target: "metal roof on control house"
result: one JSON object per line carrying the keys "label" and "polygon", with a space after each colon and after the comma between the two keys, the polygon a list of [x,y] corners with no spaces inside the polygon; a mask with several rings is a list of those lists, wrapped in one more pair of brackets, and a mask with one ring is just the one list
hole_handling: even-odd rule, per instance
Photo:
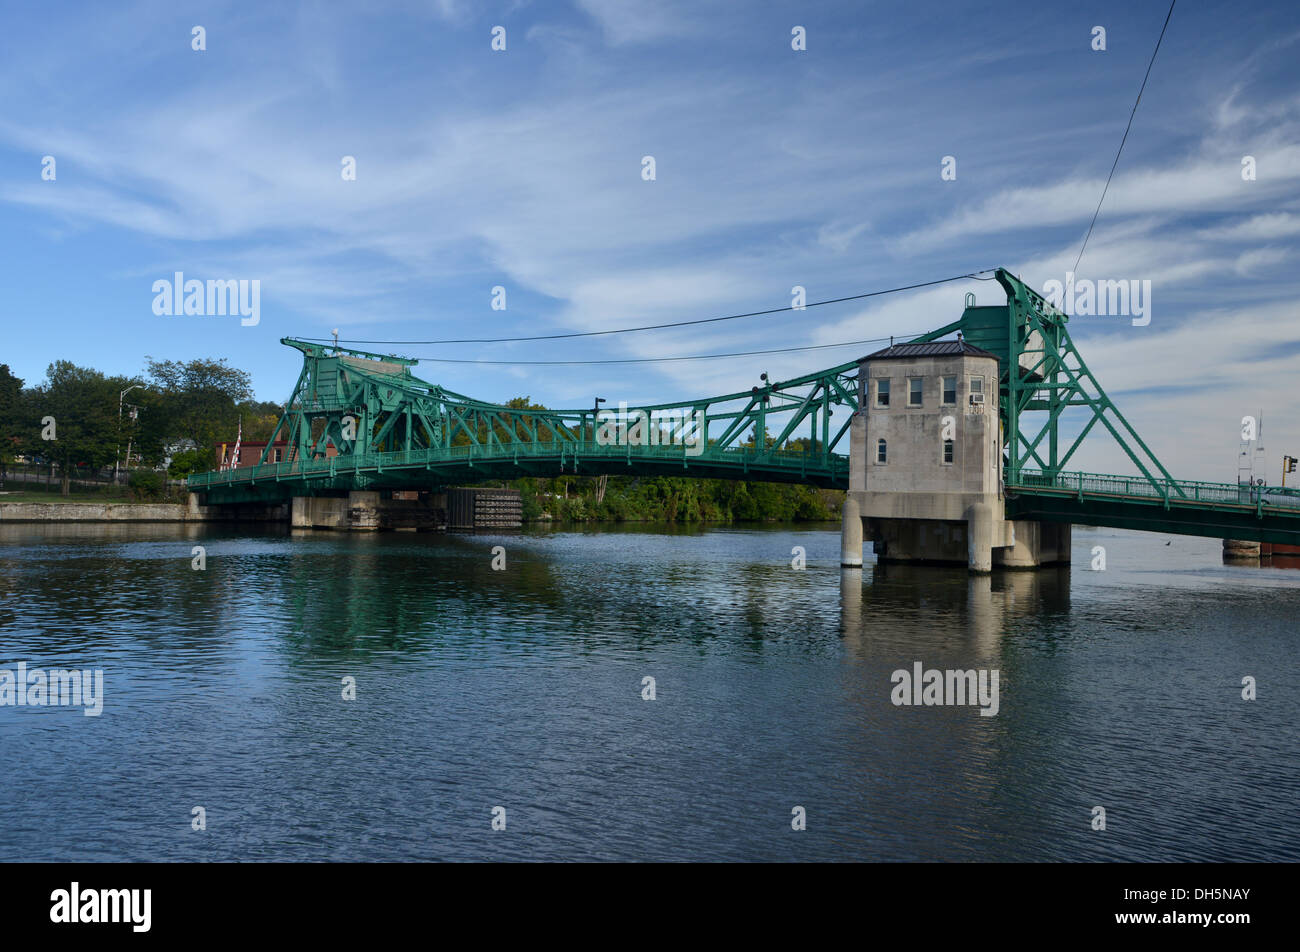
{"label": "metal roof on control house", "polygon": [[964,340],[940,341],[896,344],[863,357],[859,361],[940,356],[971,356],[997,359],[995,354],[970,344]]}

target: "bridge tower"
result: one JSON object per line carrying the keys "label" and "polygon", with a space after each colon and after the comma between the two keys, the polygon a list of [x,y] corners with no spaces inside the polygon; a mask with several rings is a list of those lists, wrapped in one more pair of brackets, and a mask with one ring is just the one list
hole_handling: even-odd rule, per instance
{"label": "bridge tower", "polygon": [[844,516],[844,564],[860,565],[862,535],[872,540],[878,560],[967,565],[972,571],[987,572],[995,566],[1030,567],[1069,560],[1070,526],[1007,520],[1001,482],[1003,440],[999,401],[999,364],[997,356],[960,338],[955,340],[895,344],[859,360],[859,409],[851,425],[851,469]]}

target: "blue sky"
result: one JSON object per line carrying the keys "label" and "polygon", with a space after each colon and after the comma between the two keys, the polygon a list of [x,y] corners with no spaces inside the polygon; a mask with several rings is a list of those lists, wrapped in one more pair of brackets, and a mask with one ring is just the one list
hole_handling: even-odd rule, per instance
{"label": "blue sky", "polygon": [[[60,357],[115,373],[137,373],[152,358],[222,357],[250,372],[260,399],[285,400],[298,372],[297,353],[279,345],[281,335],[418,340],[593,330],[786,306],[796,284],[814,301],[1004,265],[1035,286],[1065,277],[1088,225],[1168,6],[1163,3],[743,3],[698,1],[442,2],[56,4],[7,9],[0,44],[1,359],[32,384]],[[1164,463],[1185,478],[1233,480],[1241,416],[1263,410],[1271,480],[1283,451],[1299,455],[1300,12],[1294,3],[1182,4],[1176,10],[1078,276],[1152,281],[1152,322],[1143,328],[1117,317],[1077,317],[1070,327],[1092,369]],[[965,290],[999,302],[995,284],[972,282],[788,315],[593,340],[500,345],[374,347],[415,356],[529,360],[651,357],[788,347],[925,332],[959,317]],[[658,402],[747,389],[762,372],[785,379],[862,355],[854,347],[730,360],[585,367],[420,365],[420,376],[487,400],[526,394],[550,406]],[[154,315],[152,284],[180,270],[188,277],[260,280],[261,319]],[[1126,460],[1097,436],[1075,461],[1085,469],[1125,472]],[[791,50],[793,26],[806,27],[807,51]],[[956,157],[957,179],[940,180],[943,156]],[[506,287],[507,310],[490,309],[494,285]],[[1107,50],[1091,50],[1093,26],[1106,27]],[[495,25],[506,27],[506,51],[490,49]],[[43,156],[55,156],[57,179],[41,180]],[[344,155],[356,157],[356,181],[339,175]],[[656,181],[642,180],[642,156],[656,158]],[[192,26],[204,26],[207,50],[191,49]],[[1242,181],[1244,155],[1255,157],[1257,179]]]}

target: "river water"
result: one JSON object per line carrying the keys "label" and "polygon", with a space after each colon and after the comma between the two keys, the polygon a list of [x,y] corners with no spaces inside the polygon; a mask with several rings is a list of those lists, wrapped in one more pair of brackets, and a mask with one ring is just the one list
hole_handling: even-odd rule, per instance
{"label": "river water", "polygon": [[[102,714],[71,707],[0,706],[0,860],[1300,860],[1300,675],[1297,668],[1300,571],[1222,566],[1218,541],[1075,528],[1073,567],[972,579],[964,570],[870,565],[842,573],[836,529],[601,530],[493,536],[328,533],[212,526],[0,526],[0,669],[102,669]],[[999,672],[998,714],[983,717],[978,706],[895,706],[891,673],[914,666]],[[1090,569],[1097,545],[1106,549],[1105,571]],[[1242,699],[1245,676],[1256,678],[1256,700]],[[192,546],[206,548],[206,568],[193,568]],[[493,547],[504,547],[505,569],[493,570]],[[806,551],[806,569],[792,567],[795,546]],[[504,808],[505,830],[492,830],[495,807]],[[655,700],[643,699],[643,678],[654,678]],[[1104,807],[1106,829],[1093,829],[1096,806]],[[343,699],[345,679],[355,679],[355,700]]]}

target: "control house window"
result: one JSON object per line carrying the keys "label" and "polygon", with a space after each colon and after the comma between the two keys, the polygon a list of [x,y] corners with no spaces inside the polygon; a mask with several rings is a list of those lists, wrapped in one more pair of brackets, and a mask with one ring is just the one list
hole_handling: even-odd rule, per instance
{"label": "control house window", "polygon": [[887,443],[885,439],[878,439],[877,444],[877,458],[876,462],[879,464],[883,464],[887,463]]}
{"label": "control house window", "polygon": [[918,407],[922,405],[923,382],[923,378],[909,378],[909,384],[908,405],[912,407]]}
{"label": "control house window", "polygon": [[890,379],[878,379],[876,383],[876,406],[881,407],[888,407],[890,399]]}
{"label": "control house window", "polygon": [[944,405],[955,405],[957,401],[957,376],[946,376],[942,378],[942,401]]}
{"label": "control house window", "polygon": [[954,440],[945,440],[943,443],[943,464],[952,464],[954,461]]}
{"label": "control house window", "polygon": [[970,393],[974,394],[978,393],[983,394],[984,376],[972,376],[969,381]]}

